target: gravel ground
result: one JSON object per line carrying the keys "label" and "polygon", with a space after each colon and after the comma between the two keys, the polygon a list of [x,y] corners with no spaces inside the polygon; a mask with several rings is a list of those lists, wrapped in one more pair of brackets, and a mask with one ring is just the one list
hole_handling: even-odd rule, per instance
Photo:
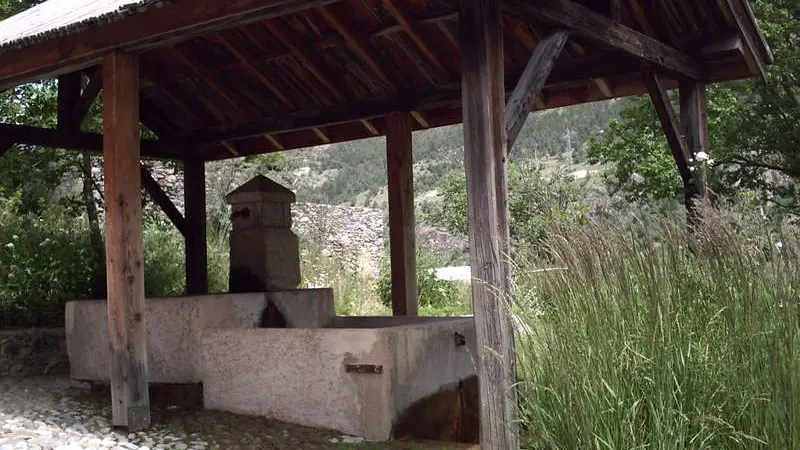
{"label": "gravel ground", "polygon": [[241,416],[220,412],[174,408],[155,408],[152,412],[153,425],[145,432],[129,433],[121,429],[112,428],[110,424],[110,400],[106,393],[71,388],[68,378],[34,377],[30,378],[0,378],[0,450],[79,450],[83,449],[140,450],[170,449],[177,450],[211,450],[264,449],[319,450],[340,449],[387,450],[440,448],[411,443],[383,443],[365,442],[360,438],[345,436],[329,431],[296,426],[262,418]]}

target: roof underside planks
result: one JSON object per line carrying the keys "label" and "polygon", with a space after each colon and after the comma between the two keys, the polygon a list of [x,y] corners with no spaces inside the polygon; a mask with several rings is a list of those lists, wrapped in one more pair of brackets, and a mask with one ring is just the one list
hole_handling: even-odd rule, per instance
{"label": "roof underside planks", "polygon": [[[80,70],[91,75],[100,56],[119,49],[140,52],[142,68],[142,121],[158,133],[166,148],[174,141],[174,149],[168,156],[210,160],[291,149],[383,135],[385,115],[397,110],[412,111],[415,130],[461,122],[458,28],[458,0],[241,0],[231,3],[212,0],[139,1],[121,0],[51,0],[0,23],[0,90],[25,82]],[[507,89],[510,93],[540,39],[555,29],[568,28],[574,32],[536,104],[539,110],[647,92],[641,73],[643,63],[669,76],[667,87],[685,77],[711,82],[759,76],[772,59],[746,0],[540,0],[507,0],[504,20]]]}

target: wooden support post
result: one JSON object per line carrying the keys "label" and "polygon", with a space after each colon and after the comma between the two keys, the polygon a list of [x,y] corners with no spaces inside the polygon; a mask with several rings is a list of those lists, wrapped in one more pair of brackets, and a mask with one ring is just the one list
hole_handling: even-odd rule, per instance
{"label": "wooden support post", "polygon": [[507,150],[510,152],[516,139],[528,116],[534,108],[534,104],[542,90],[550,74],[568,39],[569,35],[568,31],[556,31],[539,42],[508,101],[506,121],[507,143]]}
{"label": "wooden support post", "polygon": [[58,78],[58,130],[63,131],[78,132],[80,129],[80,118],[75,116],[75,108],[81,96],[81,76],[79,72],[74,72],[69,74],[63,75]]}
{"label": "wooden support post", "polygon": [[200,160],[184,160],[184,198],[186,225],[185,244],[186,284],[187,293],[191,295],[200,295],[209,293],[207,253],[206,208],[205,173],[205,163]]}
{"label": "wooden support post", "polygon": [[15,144],[11,141],[2,140],[1,142],[0,140],[0,157],[4,156],[12,147]]}
{"label": "wooden support post", "polygon": [[519,448],[519,436],[516,422],[515,361],[513,330],[506,306],[506,295],[509,291],[508,266],[504,250],[508,246],[507,206],[505,196],[506,145],[503,70],[503,48],[501,2],[494,0],[461,0],[460,25],[462,64],[462,89],[470,246],[473,279],[472,290],[478,345],[478,371],[481,405],[481,449],[486,450],[515,450]]}
{"label": "wooden support post", "polygon": [[[687,206],[690,212],[694,212],[698,200],[702,201],[708,199],[707,180],[707,173],[703,164],[698,161],[697,155],[701,153],[709,154],[708,137],[708,126],[706,104],[706,92],[704,83],[685,82],[680,84],[681,119],[685,142],[688,152],[695,161],[695,170],[692,174],[692,189],[688,192],[691,198],[687,198]],[[690,218],[695,215],[691,213]]]}
{"label": "wooden support post", "polygon": [[394,113],[387,116],[386,122],[387,160],[391,265],[392,296],[393,314],[397,316],[418,316],[416,262],[415,222],[413,177],[412,134],[411,119],[409,113]]}
{"label": "wooden support post", "polygon": [[106,219],[106,244],[108,287],[108,318],[111,364],[112,425],[126,427],[132,431],[147,428],[150,423],[145,315],[142,219],[141,209],[139,95],[138,59],[134,54],[113,53],[103,58],[104,92],[104,136]]}

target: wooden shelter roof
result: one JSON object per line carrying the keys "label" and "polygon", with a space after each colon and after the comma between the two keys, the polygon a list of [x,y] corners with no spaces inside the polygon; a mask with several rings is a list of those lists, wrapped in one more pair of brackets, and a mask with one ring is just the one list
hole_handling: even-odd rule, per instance
{"label": "wooden shelter roof", "polygon": [[[96,66],[102,56],[117,49],[141,53],[141,121],[163,141],[142,145],[147,156],[210,160],[291,149],[383,135],[386,115],[396,110],[411,111],[416,129],[461,123],[458,0],[137,0],[50,0],[0,23],[0,91],[25,82],[81,71],[96,85],[101,79]],[[652,67],[670,79],[666,85],[673,88],[681,78],[713,82],[759,76],[772,57],[746,0],[506,0],[505,5],[505,69],[510,93],[541,39],[555,29],[570,29],[570,40],[535,104],[538,110],[648,92],[641,73],[643,66]],[[20,127],[0,125],[0,134],[12,141],[71,147],[98,147],[98,137],[85,133],[52,136]]]}

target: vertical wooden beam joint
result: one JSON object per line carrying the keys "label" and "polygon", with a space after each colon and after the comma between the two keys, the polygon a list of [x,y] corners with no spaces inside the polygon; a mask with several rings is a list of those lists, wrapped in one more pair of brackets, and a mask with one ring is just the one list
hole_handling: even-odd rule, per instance
{"label": "vertical wooden beam joint", "polygon": [[503,71],[503,32],[501,2],[492,0],[462,0],[459,20],[462,62],[462,92],[470,247],[473,280],[472,289],[478,348],[478,371],[481,411],[481,449],[486,450],[519,450],[515,387],[516,382],[514,336],[509,314],[506,307],[506,296],[510,290],[506,253],[508,246],[508,222],[506,168],[507,144]]}
{"label": "vertical wooden beam joint", "polygon": [[138,56],[125,53],[113,53],[103,58],[104,110],[104,136],[106,219],[106,251],[108,282],[108,321],[111,363],[110,367],[113,425],[126,427],[131,431],[145,429],[150,425],[144,285],[144,267],[141,202]]}
{"label": "vertical wooden beam joint", "polygon": [[184,165],[184,197],[186,226],[185,243],[186,283],[187,295],[201,295],[209,293],[206,215],[205,164],[202,160],[185,160]]}
{"label": "vertical wooden beam joint", "polygon": [[697,201],[705,201],[708,197],[706,164],[702,161],[709,157],[707,106],[705,84],[695,82],[684,82],[680,84],[681,122],[684,139],[688,153],[694,162],[691,180],[686,197],[686,203],[690,216],[694,216]]}
{"label": "vertical wooden beam joint", "polygon": [[393,315],[398,316],[418,316],[414,198],[413,177],[412,132],[411,118],[410,114],[403,112],[390,114],[386,122],[388,191],[389,195],[389,215],[392,295]]}

